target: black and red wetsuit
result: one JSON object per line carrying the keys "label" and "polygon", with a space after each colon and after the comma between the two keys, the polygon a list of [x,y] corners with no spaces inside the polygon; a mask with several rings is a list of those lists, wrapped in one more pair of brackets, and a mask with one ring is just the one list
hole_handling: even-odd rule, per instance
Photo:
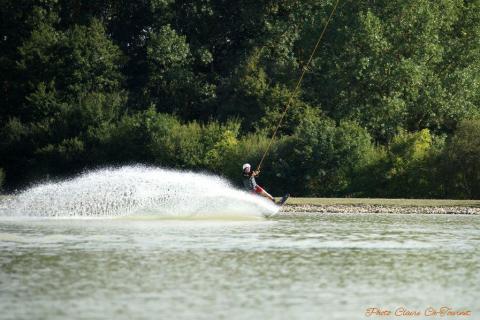
{"label": "black and red wetsuit", "polygon": [[243,175],[243,184],[246,190],[251,192],[258,193],[260,194],[263,190],[263,188],[258,185],[255,180],[255,175],[254,177],[253,171],[251,171],[248,173],[247,174],[244,170]]}

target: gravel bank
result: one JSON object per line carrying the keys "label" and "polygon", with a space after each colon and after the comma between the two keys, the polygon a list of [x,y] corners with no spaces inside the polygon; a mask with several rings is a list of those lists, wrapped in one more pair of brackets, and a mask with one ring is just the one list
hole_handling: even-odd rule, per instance
{"label": "gravel bank", "polygon": [[315,212],[322,213],[382,213],[405,214],[469,214],[480,215],[480,207],[445,206],[396,206],[374,205],[293,205],[285,204],[281,211],[291,213],[311,213]]}

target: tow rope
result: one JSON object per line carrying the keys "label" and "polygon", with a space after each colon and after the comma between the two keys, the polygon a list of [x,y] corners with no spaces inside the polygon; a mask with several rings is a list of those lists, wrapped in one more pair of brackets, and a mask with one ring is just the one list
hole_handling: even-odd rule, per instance
{"label": "tow rope", "polygon": [[324,35],[327,28],[335,12],[337,7],[340,0],[337,0],[324,27],[320,35],[310,56],[307,62],[304,66],[301,75],[298,80],[294,90],[290,96],[279,121],[272,135],[268,145],[257,167],[256,171],[260,171],[262,165],[269,151],[274,140],[278,130],[283,122],[285,116],[293,101],[293,97],[295,96],[299,89],[302,81],[315,54]]}

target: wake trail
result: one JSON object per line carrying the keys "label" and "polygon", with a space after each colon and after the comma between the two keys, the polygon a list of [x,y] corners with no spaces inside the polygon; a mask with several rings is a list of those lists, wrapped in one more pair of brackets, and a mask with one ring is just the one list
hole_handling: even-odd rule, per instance
{"label": "wake trail", "polygon": [[225,179],[218,176],[143,166],[127,166],[118,168],[109,168],[87,172],[74,178],[54,183],[45,183],[37,185],[9,198],[0,205],[0,216],[19,217],[23,216],[40,217],[98,217],[151,215],[163,218],[176,217],[191,217],[254,216],[270,215],[278,212],[279,207],[264,198],[236,189]]}

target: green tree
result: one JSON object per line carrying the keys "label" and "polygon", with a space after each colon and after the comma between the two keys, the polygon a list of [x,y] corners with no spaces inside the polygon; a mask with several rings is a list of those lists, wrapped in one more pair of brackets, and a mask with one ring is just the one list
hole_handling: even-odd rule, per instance
{"label": "green tree", "polygon": [[480,199],[480,120],[465,120],[460,123],[455,133],[448,142],[445,151],[444,170],[442,173],[447,177],[446,182],[447,195],[457,197],[473,199]]}
{"label": "green tree", "polygon": [[21,89],[25,81],[24,74],[18,70],[16,63],[18,56],[18,48],[25,40],[29,38],[32,31],[37,28],[39,24],[46,23],[55,23],[58,19],[56,14],[57,6],[56,0],[45,0],[40,3],[34,0],[17,1],[13,0],[5,0],[1,2],[0,13],[0,86],[2,94],[2,99],[0,99],[0,127],[3,127],[10,117],[16,113],[19,106],[24,99],[25,92]]}
{"label": "green tree", "polygon": [[292,97],[294,86],[336,1],[246,1],[235,3],[223,0],[174,1],[170,0],[126,1],[4,0],[0,9],[0,144],[0,165],[7,173],[7,186],[52,174],[70,174],[83,167],[117,163],[145,162],[165,166],[212,171],[237,180],[242,162],[258,163],[287,103],[291,104],[264,164],[261,179],[274,193],[293,189],[303,195],[420,196],[471,197],[474,183],[462,181],[473,175],[459,164],[449,175],[448,170],[456,160],[451,150],[465,147],[456,143],[461,131],[452,136],[459,123],[480,117],[480,15],[480,1],[434,0],[353,1],[341,2],[327,30],[299,91]]}
{"label": "green tree", "polygon": [[[189,47],[184,36],[180,36],[168,25],[160,28],[158,32],[149,32],[146,50],[148,69],[148,80],[144,89],[146,94],[146,102],[154,104],[159,111],[173,113],[177,114],[184,119],[201,119],[205,120],[203,111],[208,108],[210,101],[214,96],[214,87],[205,81],[203,76],[199,74],[195,74],[192,69],[192,63],[193,59]],[[209,63],[211,58],[206,55],[204,63]]]}
{"label": "green tree", "polygon": [[[337,120],[348,119],[358,121],[367,128],[377,141],[387,143],[402,127],[413,132],[427,127],[435,132],[449,132],[456,121],[478,112],[478,84],[478,47],[478,41],[471,41],[478,33],[478,1],[467,2],[448,0],[442,1],[420,0],[415,1],[397,0],[396,1],[352,2],[347,11],[341,7],[333,20],[305,83],[304,97],[310,104],[322,106],[327,114]],[[313,15],[312,24],[317,30],[324,16],[324,11],[318,11],[319,15]],[[310,32],[312,28],[304,28],[301,39],[313,39],[319,32]]]}
{"label": "green tree", "polygon": [[94,20],[87,26],[75,26],[63,32],[56,29],[50,24],[40,24],[32,32],[30,37],[19,48],[18,70],[24,77],[21,88],[24,93],[24,99],[14,112],[9,114],[9,119],[2,132],[1,150],[6,156],[2,158],[2,163],[11,177],[21,177],[26,175],[61,172],[68,172],[75,168],[80,168],[88,162],[85,145],[88,131],[99,126],[104,122],[116,121],[126,100],[122,87],[123,78],[120,72],[122,55],[118,48],[106,37],[105,30],[100,22]]}

